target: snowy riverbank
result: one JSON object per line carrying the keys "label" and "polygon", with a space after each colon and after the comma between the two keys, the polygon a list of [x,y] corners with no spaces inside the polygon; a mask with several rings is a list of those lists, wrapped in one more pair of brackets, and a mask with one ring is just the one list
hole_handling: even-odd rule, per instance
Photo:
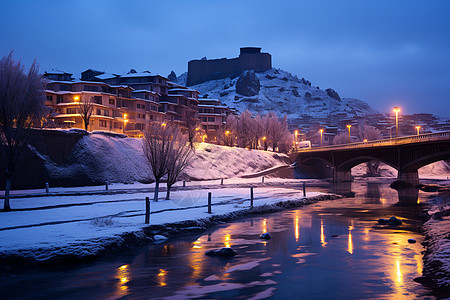
{"label": "snowy riverbank", "polygon": [[444,192],[430,200],[431,208],[428,212],[431,218],[423,225],[423,232],[425,236],[425,240],[426,252],[423,258],[424,262],[424,276],[428,279],[432,279],[432,285],[440,295],[442,292],[442,297],[450,297],[450,192]]}
{"label": "snowy riverbank", "polygon": [[[2,221],[0,225],[0,255],[3,268],[19,263],[49,263],[57,261],[71,261],[79,259],[94,258],[100,255],[118,251],[153,240],[163,239],[162,235],[169,237],[173,235],[200,231],[210,226],[252,214],[266,213],[313,203],[320,200],[340,198],[338,196],[309,192],[304,198],[298,189],[261,186],[254,188],[254,208],[250,208],[249,187],[231,188],[219,188],[184,190],[181,189],[172,193],[172,200],[151,201],[151,217],[150,226],[144,223],[145,205],[144,198],[152,195],[136,190],[135,192],[95,195],[27,197],[14,199],[14,206],[17,210],[2,214]],[[212,214],[207,213],[207,192],[212,192]]]}

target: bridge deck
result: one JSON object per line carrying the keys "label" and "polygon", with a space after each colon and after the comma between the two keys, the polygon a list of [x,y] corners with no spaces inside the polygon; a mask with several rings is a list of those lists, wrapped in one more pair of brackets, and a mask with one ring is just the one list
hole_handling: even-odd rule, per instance
{"label": "bridge deck", "polygon": [[347,144],[326,146],[306,149],[298,150],[300,151],[293,152],[293,154],[298,153],[339,150],[361,148],[365,148],[386,146],[390,146],[406,144],[419,143],[440,140],[445,140],[450,139],[450,131],[445,131],[443,132],[434,133],[428,134],[424,134],[388,139],[377,140],[373,141],[352,143]]}

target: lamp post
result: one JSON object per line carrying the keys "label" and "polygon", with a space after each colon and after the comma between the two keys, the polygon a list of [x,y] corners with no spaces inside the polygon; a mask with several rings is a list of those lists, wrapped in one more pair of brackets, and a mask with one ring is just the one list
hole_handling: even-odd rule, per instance
{"label": "lamp post", "polygon": [[123,123],[124,121],[123,133],[125,133],[125,131],[126,125],[129,120],[127,118],[127,114],[124,114],[123,117],[124,118]]}
{"label": "lamp post", "polygon": [[420,132],[421,125],[420,127],[419,125],[415,127],[417,131],[417,135],[419,136]]}
{"label": "lamp post", "polygon": [[396,138],[398,138],[398,114],[400,111],[399,107],[394,107],[393,112],[395,113],[396,123],[395,122],[396,126]]}
{"label": "lamp post", "polygon": [[262,138],[264,146],[264,150],[267,150],[266,143],[266,136],[263,136]]}
{"label": "lamp post", "polygon": [[320,147],[322,147],[323,139],[323,132],[324,130],[323,129],[319,129],[320,135]]}
{"label": "lamp post", "polygon": [[352,125],[348,124],[350,125],[347,125],[348,130],[349,134],[349,143],[351,143],[351,129]]}
{"label": "lamp post", "polygon": [[229,137],[230,131],[228,130],[225,131],[225,135],[226,139],[225,137],[226,145],[228,145],[229,144],[228,139],[228,135]]}
{"label": "lamp post", "polygon": [[298,138],[297,140],[298,134],[298,130],[295,130],[294,133],[295,138],[294,141],[294,145],[295,151],[297,148],[297,144]]}

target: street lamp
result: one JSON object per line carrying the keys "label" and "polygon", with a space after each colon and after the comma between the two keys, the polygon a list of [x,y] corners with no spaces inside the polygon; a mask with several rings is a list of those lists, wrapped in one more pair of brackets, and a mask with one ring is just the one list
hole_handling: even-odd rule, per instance
{"label": "street lamp", "polygon": [[127,114],[124,114],[123,117],[124,118],[123,123],[124,121],[123,133],[125,133],[125,130],[126,124],[129,120],[127,118]]}
{"label": "street lamp", "polygon": [[351,129],[352,125],[348,124],[350,125],[347,125],[347,126],[349,133],[349,143],[351,143]]}
{"label": "street lamp", "polygon": [[395,113],[396,121],[396,138],[398,138],[398,114],[400,111],[399,107],[394,107],[393,112]]}
{"label": "street lamp", "polygon": [[162,123],[161,126],[164,127],[168,124],[165,123]]}
{"label": "street lamp", "polygon": [[417,135],[419,135],[421,126],[417,126],[415,127],[417,131]]}
{"label": "street lamp", "polygon": [[297,149],[297,143],[298,139],[297,138],[298,134],[298,130],[295,130],[294,133],[295,138],[294,143],[295,149]]}
{"label": "street lamp", "polygon": [[324,130],[323,129],[319,129],[320,135],[320,147],[322,147],[323,139],[323,132]]}
{"label": "street lamp", "polygon": [[207,138],[207,135],[203,135],[202,140],[203,144],[204,143],[206,138]]}

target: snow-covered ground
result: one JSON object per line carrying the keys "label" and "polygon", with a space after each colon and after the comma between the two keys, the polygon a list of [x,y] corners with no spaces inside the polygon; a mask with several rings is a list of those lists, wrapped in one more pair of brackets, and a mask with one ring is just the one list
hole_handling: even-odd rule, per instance
{"label": "snow-covered ground", "polygon": [[[144,224],[145,210],[145,197],[152,197],[150,193],[137,193],[127,193],[96,195],[52,196],[16,198],[12,198],[12,206],[17,210],[2,214],[0,225],[0,256],[20,255],[37,260],[45,260],[55,256],[64,255],[82,256],[87,255],[94,255],[103,250],[110,244],[120,242],[122,236],[130,233],[145,239],[150,239],[144,236],[143,229],[149,225]],[[159,225],[194,220],[200,223],[218,215],[232,215],[249,210],[250,202],[250,188],[220,188],[184,190],[180,189],[171,193],[171,200],[151,201],[151,218],[150,225]],[[270,211],[274,208],[294,203],[298,206],[309,203],[297,190],[287,188],[262,187],[254,187],[254,208],[262,213],[266,209]],[[212,214],[207,213],[208,192],[212,192]],[[319,193],[308,193],[306,198],[319,197]],[[166,194],[161,192],[162,198]]]}
{"label": "snow-covered ground", "polygon": [[[74,178],[89,178],[91,182],[119,182],[123,183],[148,182],[152,179],[150,167],[147,162],[142,149],[142,139],[132,138],[125,138],[118,136],[105,135],[100,133],[92,133],[83,137],[75,146],[71,154],[64,164],[57,164],[46,156],[40,155],[44,161],[50,177],[56,180],[64,180],[69,183]],[[251,150],[234,147],[228,147],[205,143],[199,143],[196,147],[191,165],[185,169],[184,178],[196,180],[205,180],[235,177],[245,174],[258,172],[273,167],[284,165],[288,164],[288,157],[282,154],[259,150]]]}
{"label": "snow-covered ground", "polygon": [[[431,202],[433,206],[427,213],[432,217],[424,224],[423,228],[427,250],[424,256],[424,260],[425,270],[424,275],[434,280],[437,287],[444,290],[450,291],[450,194],[447,192],[435,197]],[[449,291],[446,295],[450,295]]]}

